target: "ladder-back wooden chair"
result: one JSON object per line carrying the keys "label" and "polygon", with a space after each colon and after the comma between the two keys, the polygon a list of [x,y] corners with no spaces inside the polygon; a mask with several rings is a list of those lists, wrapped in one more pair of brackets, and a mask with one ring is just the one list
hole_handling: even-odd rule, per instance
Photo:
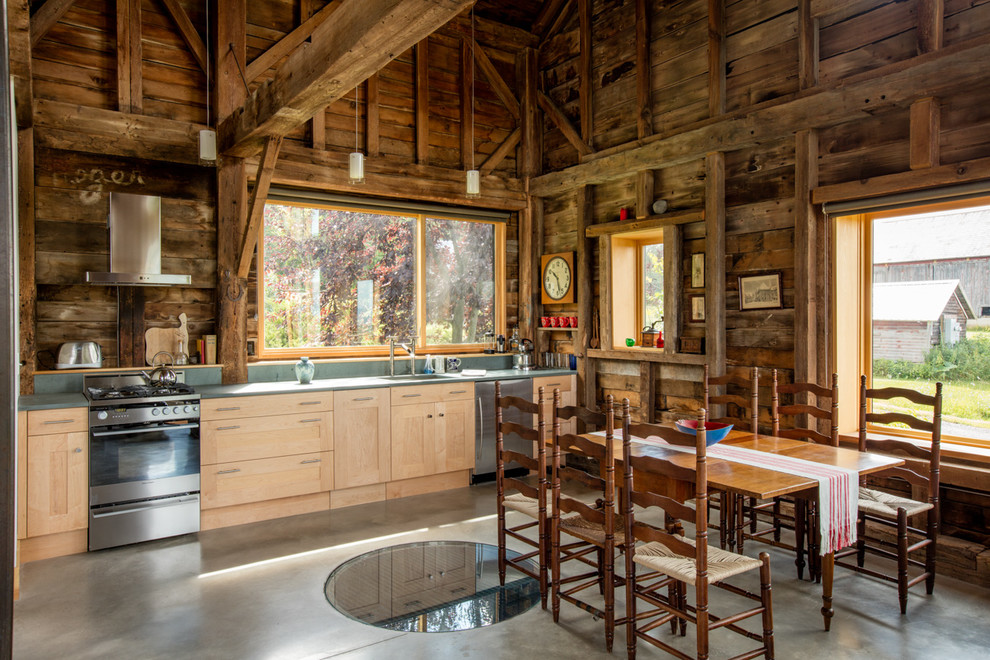
{"label": "ladder-back wooden chair", "polygon": [[[809,382],[779,383],[777,370],[773,368],[771,379],[771,423],[773,436],[808,441],[823,445],[838,447],[838,393],[837,374],[832,374],[830,388]],[[810,574],[820,580],[820,564],[818,560],[817,517],[816,499],[810,494],[806,497],[784,496],[752,506],[746,512],[749,521],[749,530],[742,528],[738,551],[743,552],[743,541],[750,539],[763,542],[795,552],[798,579],[802,579],[805,565],[804,554],[807,549]],[[793,544],[781,540],[781,529],[792,529],[795,536]],[[758,530],[758,518],[761,512],[768,515],[770,526]],[[819,422],[828,421],[829,433],[819,431]],[[801,425],[801,416],[807,416],[807,425]],[[786,513],[781,508],[786,504],[793,513]],[[789,398],[781,403],[781,394]]]}
{"label": "ladder-back wooden chair", "polygon": [[[543,440],[545,427],[544,388],[539,388],[536,403],[519,397],[501,396],[500,382],[495,382],[496,413],[496,472],[498,539],[498,566],[500,582],[504,587],[507,566],[511,566],[522,573],[539,581],[542,607],[547,608],[548,587],[550,523],[547,505],[548,493],[546,446]],[[514,433],[526,440],[532,440],[536,456],[506,449],[504,445],[504,435]],[[537,428],[502,420],[505,409],[513,409],[535,416]],[[537,481],[536,487],[520,478],[506,475],[506,465],[513,462],[535,474]],[[508,536],[533,549],[513,557],[508,556],[506,541]],[[514,527],[506,524],[506,509],[519,512],[528,518]],[[537,571],[531,568],[532,560],[537,560]]]}
{"label": "ladder-back wooden chair", "polygon": [[[622,470],[624,482],[624,516],[626,551],[626,618],[628,658],[635,659],[638,640],[644,640],[677,657],[709,658],[709,634],[721,627],[760,642],[762,646],[735,657],[751,658],[761,655],[773,659],[774,649],[769,555],[764,551],[757,560],[708,545],[708,496],[706,435],[704,430],[705,410],[701,411],[697,436],[686,435],[678,442],[667,442],[693,447],[693,466],[678,464],[674,456],[651,455],[646,451],[634,456],[629,410],[624,407]],[[679,500],[643,487],[633,473],[663,476],[668,481],[688,484],[694,491],[694,507],[689,507]],[[757,603],[754,607],[729,615],[715,614],[709,608],[709,590],[712,586]],[[671,634],[685,635],[687,623],[696,626],[696,655],[689,655],[658,636],[665,623],[671,624]],[[694,534],[676,533],[640,522],[652,510],[662,510],[664,514],[691,526]],[[724,581],[751,570],[760,570],[760,594],[754,594]],[[761,616],[762,632],[751,632],[739,624],[743,619]],[[694,589],[694,604],[688,600],[688,585]]]}
{"label": "ladder-back wooden chair", "polygon": [[[603,620],[605,625],[606,650],[611,652],[615,626],[615,582],[614,559],[616,548],[623,544],[622,529],[616,525],[614,460],[615,456],[613,402],[611,395],[607,397],[603,413],[576,406],[561,406],[559,389],[553,393],[554,411],[552,442],[552,523],[551,527],[552,609],[554,621],[559,621],[560,601],[569,602]],[[576,419],[604,430],[604,436],[599,443],[572,433],[561,433],[561,421]],[[603,605],[593,602],[590,591],[602,596]],[[561,572],[564,565],[578,568],[566,576]],[[563,534],[576,538],[577,542],[564,542]],[[568,456],[567,465],[561,458],[566,451]],[[592,497],[596,498],[591,504],[587,501]]]}
{"label": "ladder-back wooden chair", "polygon": [[[906,614],[909,587],[924,581],[927,594],[932,594],[934,589],[937,540],[940,518],[939,484],[941,428],[942,383],[936,383],[934,396],[903,388],[867,388],[867,379],[865,375],[861,377],[860,400],[859,450],[903,455],[908,460],[908,465],[890,468],[870,475],[870,479],[882,478],[898,480],[912,489],[924,491],[924,499],[915,499],[861,486],[859,493],[859,517],[856,546],[836,553],[836,564],[898,585],[898,595],[901,613]],[[869,437],[867,426],[871,422],[886,424],[899,422],[930,435],[930,445],[926,447],[907,440]],[[918,405],[932,408],[932,421],[904,412],[895,411],[879,412],[869,410],[871,401],[886,401],[902,397]],[[895,576],[864,565],[867,552],[898,561]],[[927,514],[924,529],[912,526],[908,522],[922,514]],[[893,542],[877,534],[866,535],[884,529],[896,532]],[[921,572],[913,577],[908,576],[910,567],[920,568]],[[924,549],[924,560],[918,559],[911,554]],[[855,564],[842,559],[854,554],[856,558]]]}

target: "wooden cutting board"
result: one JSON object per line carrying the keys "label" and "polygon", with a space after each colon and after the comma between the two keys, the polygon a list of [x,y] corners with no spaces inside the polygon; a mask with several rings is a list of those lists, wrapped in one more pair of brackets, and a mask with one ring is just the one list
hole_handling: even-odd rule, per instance
{"label": "wooden cutting board", "polygon": [[187,322],[187,316],[183,312],[179,316],[179,326],[174,328],[148,328],[145,333],[146,353],[146,363],[151,366],[154,356],[161,351],[166,351],[175,357],[179,350],[180,340],[186,353],[189,353]]}

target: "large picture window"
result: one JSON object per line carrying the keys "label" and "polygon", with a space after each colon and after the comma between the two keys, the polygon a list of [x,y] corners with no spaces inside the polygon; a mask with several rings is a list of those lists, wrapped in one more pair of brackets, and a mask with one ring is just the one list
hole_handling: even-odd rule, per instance
{"label": "large picture window", "polygon": [[265,207],[263,239],[259,248],[259,331],[262,356],[375,354],[394,337],[404,342],[415,335],[417,347],[436,350],[480,348],[485,334],[499,331],[503,326],[504,224],[411,211],[371,209],[269,200]]}

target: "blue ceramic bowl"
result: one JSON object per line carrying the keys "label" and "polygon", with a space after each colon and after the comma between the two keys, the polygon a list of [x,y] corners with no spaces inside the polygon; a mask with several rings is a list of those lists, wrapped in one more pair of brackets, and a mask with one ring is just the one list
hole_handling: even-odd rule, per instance
{"label": "blue ceramic bowl", "polygon": [[[725,438],[733,428],[733,424],[728,424],[716,422],[706,422],[705,428],[706,434],[706,446],[714,445]],[[682,432],[692,435],[697,435],[698,420],[681,420],[675,422],[677,429]]]}

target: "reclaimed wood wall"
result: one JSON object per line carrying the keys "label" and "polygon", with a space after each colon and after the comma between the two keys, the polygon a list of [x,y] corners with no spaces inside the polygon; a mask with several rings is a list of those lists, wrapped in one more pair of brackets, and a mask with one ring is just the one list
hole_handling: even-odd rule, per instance
{"label": "reclaimed wood wall", "polygon": [[[23,84],[17,89],[22,169],[34,172],[22,180],[22,367],[22,392],[32,392],[32,374],[53,364],[52,353],[65,340],[95,340],[103,347],[104,367],[138,365],[146,327],[177,326],[178,313],[187,313],[191,340],[223,330],[216,327],[218,294],[216,168],[198,160],[197,132],[217,121],[216,92],[217,77],[214,69],[207,92],[207,5],[215,13],[217,4],[197,1],[83,0],[43,3],[12,0],[12,60]],[[480,16],[474,21],[465,13],[412,49],[400,54],[374,77],[329,105],[323,113],[285,137],[274,183],[355,194],[386,194],[424,200],[519,209],[525,205],[521,185],[515,180],[517,147],[520,140],[518,51],[535,46],[538,39],[522,29]],[[193,275],[191,286],[132,289],[85,285],[86,270],[104,271],[108,265],[107,194],[116,190],[163,196],[163,271]],[[333,1],[246,2],[246,62],[238,62],[236,83],[253,92],[268,81],[300,41],[301,30],[332,15]],[[519,264],[518,218],[514,213],[509,222],[507,254],[508,324],[517,323]],[[346,154],[356,147],[368,154],[369,185],[358,189],[346,183]],[[241,337],[257,337],[257,279],[254,263],[246,280],[247,326]],[[482,170],[486,194],[476,201],[463,198],[464,171],[473,165]],[[253,179],[257,162],[248,162],[248,179]],[[215,65],[218,51],[213,45],[208,60]],[[524,18],[511,14],[509,23],[520,24]],[[211,16],[210,32],[215,34],[217,16]]]}
{"label": "reclaimed wood wall", "polygon": [[[617,221],[620,208],[636,208],[643,169],[655,197],[666,200],[671,210],[703,209],[724,214],[724,253],[711,255],[713,222],[683,224],[681,255],[680,336],[706,338],[709,358],[718,374],[720,344],[726,371],[745,376],[752,365],[764,370],[760,385],[769,387],[769,368],[781,370],[781,379],[825,379],[828,362],[827,224],[810,202],[815,187],[893,177],[886,185],[900,188],[926,184],[921,176],[927,167],[938,173],[927,186],[952,179],[946,166],[990,157],[990,106],[986,87],[955,71],[955,55],[990,45],[990,2],[918,0],[668,0],[575,0],[570,16],[539,46],[540,85],[573,127],[585,127],[586,152],[553,116],[544,116],[543,174],[530,187],[544,198],[543,246],[546,253],[579,248],[577,200],[591,189],[593,224]],[[592,351],[585,398],[628,397],[645,420],[700,406],[702,367],[674,353],[648,364],[635,357]],[[783,286],[783,309],[739,311],[738,276],[779,270]],[[710,275],[714,256],[724,268],[724,278],[706,277],[706,290],[690,289],[690,256],[707,250]],[[691,323],[686,312],[690,295],[705,293],[724,319],[722,325]],[[724,160],[724,195],[714,195],[706,182],[706,158],[715,152]],[[601,268],[606,258],[594,243],[594,306],[605,309],[611,302],[602,298]],[[549,346],[563,352],[589,353],[569,335],[549,332]],[[919,113],[936,132],[927,146],[911,113]],[[921,73],[925,65],[951,73],[944,80]],[[838,99],[851,86],[860,109]],[[574,313],[579,305],[548,307],[549,312]],[[906,72],[919,65],[917,82]],[[587,30],[583,13],[590,15],[592,30]],[[648,37],[637,46],[637,32]]]}

